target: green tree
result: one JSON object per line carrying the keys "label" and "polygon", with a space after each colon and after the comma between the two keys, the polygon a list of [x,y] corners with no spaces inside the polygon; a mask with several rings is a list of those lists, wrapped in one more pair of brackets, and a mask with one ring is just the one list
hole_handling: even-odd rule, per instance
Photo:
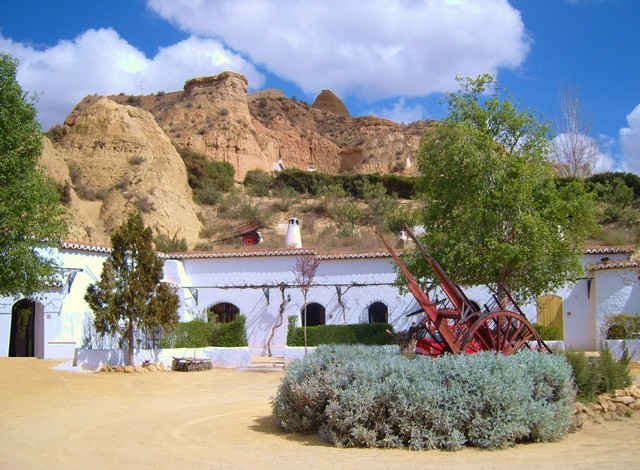
{"label": "green tree", "polygon": [[42,247],[55,246],[66,232],[66,221],[56,186],[35,166],[41,153],[42,137],[33,102],[22,90],[16,79],[17,62],[10,55],[0,54],[0,259],[0,296],[21,294],[27,296],[47,288],[51,283],[55,274],[55,263]]}
{"label": "green tree", "polygon": [[[584,239],[594,228],[594,212],[592,200],[578,180],[561,187],[556,185],[548,158],[550,148],[547,126],[538,122],[531,113],[519,111],[511,101],[483,94],[493,81],[492,75],[482,75],[477,78],[461,80],[461,92],[448,94],[449,116],[425,135],[418,151],[419,168],[422,174],[420,185],[425,204],[422,216],[426,231],[423,240],[427,248],[443,265],[457,282],[468,285],[501,283],[513,291],[520,300],[530,299],[581,274],[580,256]],[[427,275],[425,263],[417,257],[412,261],[418,274]]]}
{"label": "green tree", "polygon": [[104,264],[100,282],[89,286],[85,299],[95,313],[94,322],[96,331],[102,335],[108,334],[117,335],[127,341],[127,364],[132,365],[133,359],[135,331],[142,329],[151,335],[155,343],[161,333],[173,330],[179,321],[177,313],[178,297],[167,284],[161,282],[163,262],[154,252],[152,232],[150,228],[145,228],[140,213],[130,214],[126,222],[118,228],[111,238],[112,250]]}

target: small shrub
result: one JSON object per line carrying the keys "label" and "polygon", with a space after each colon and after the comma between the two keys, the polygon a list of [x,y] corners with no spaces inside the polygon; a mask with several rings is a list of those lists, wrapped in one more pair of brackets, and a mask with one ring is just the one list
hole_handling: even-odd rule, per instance
{"label": "small shrub", "polygon": [[535,323],[533,325],[536,330],[543,340],[547,340],[551,341],[556,340],[563,340],[562,333],[559,327],[550,325],[543,325]]}
{"label": "small shrub", "polygon": [[153,202],[149,196],[145,194],[137,196],[135,200],[135,206],[140,212],[145,213],[149,213],[155,209]]}
{"label": "small shrub", "polygon": [[195,190],[202,188],[211,187],[223,192],[230,191],[234,185],[234,178],[235,170],[229,162],[209,161],[206,155],[199,153],[187,148],[179,148],[177,149],[183,160],[187,169],[189,185]]}
{"label": "small shrub", "polygon": [[248,171],[246,175],[243,183],[249,193],[254,196],[261,197],[268,196],[273,183],[273,178],[265,171],[256,169]]}
{"label": "small shrub", "polygon": [[130,182],[130,178],[128,175],[124,175],[120,180],[115,186],[115,188],[121,191],[126,191],[129,186]]}
{"label": "small shrub", "polygon": [[273,202],[273,209],[281,212],[285,212],[289,211],[292,205],[297,201],[298,197],[297,193],[289,187],[285,187],[278,190],[275,195],[277,199]]}
{"label": "small shrub", "polygon": [[229,193],[220,203],[218,209],[219,214],[235,219],[239,222],[248,223],[256,223],[262,225],[267,225],[270,219],[270,214],[266,211],[261,210],[258,206],[254,205],[250,200],[241,194],[237,193]]}
{"label": "small shrub", "polygon": [[340,204],[336,204],[329,215],[335,221],[339,236],[344,237],[352,237],[356,232],[356,227],[362,216],[362,213],[358,206],[353,202],[348,201]]}
{"label": "small shrub", "polygon": [[171,236],[167,235],[169,234],[160,233],[155,237],[154,242],[156,250],[163,252],[184,252],[188,249],[187,242],[185,238],[178,238],[178,232],[177,231]]}
{"label": "small shrub", "polygon": [[64,184],[57,184],[56,187],[58,191],[60,199],[60,202],[64,205],[68,206],[71,202],[71,186],[67,180]]}
{"label": "small shrub", "polygon": [[234,181],[235,169],[229,162],[213,161],[211,162],[207,162],[206,170],[207,180],[207,184],[209,184],[221,191],[227,192],[234,188]]}
{"label": "small shrub", "polygon": [[608,318],[605,323],[604,330],[605,330],[607,339],[631,339],[636,337],[640,332],[640,315],[626,314],[619,314]]}
{"label": "small shrub", "polygon": [[[393,338],[386,330],[393,331],[393,328],[389,324],[382,323],[367,324],[329,325],[307,326],[307,342],[308,346],[317,346],[323,344],[354,344],[377,345],[385,345],[393,343]],[[287,345],[292,346],[304,346],[304,333],[302,327],[296,327],[298,317],[294,316],[289,317],[289,326],[287,336]]]}
{"label": "small shrub", "polygon": [[54,143],[58,143],[62,141],[66,133],[64,127],[60,125],[54,125],[44,134]]}
{"label": "small shrub", "polygon": [[205,187],[201,187],[194,190],[194,196],[195,200],[198,204],[207,205],[216,205],[220,203],[224,197],[223,193],[219,190],[212,186],[207,186]]}
{"label": "small shrub", "polygon": [[137,155],[139,156],[133,156],[128,159],[128,163],[136,166],[142,164],[145,160],[145,158],[141,156]]}
{"label": "small shrub", "polygon": [[436,359],[420,357],[410,360],[400,355],[394,346],[320,346],[314,352],[290,365],[273,403],[273,412],[280,426],[287,432],[317,432],[321,438],[340,447],[408,447],[412,449],[457,449],[465,445],[487,448],[499,448],[523,441],[547,441],[559,439],[567,433],[573,413],[574,397],[570,368],[562,356],[525,351],[509,356],[487,352],[470,355],[446,355]]}
{"label": "small shrub", "polygon": [[578,400],[585,402],[592,402],[599,394],[612,392],[614,390],[628,386],[631,382],[629,370],[630,357],[626,348],[620,360],[616,361],[609,350],[606,349],[601,352],[599,357],[591,357],[587,358],[583,352],[566,352],[565,356],[572,369]]}

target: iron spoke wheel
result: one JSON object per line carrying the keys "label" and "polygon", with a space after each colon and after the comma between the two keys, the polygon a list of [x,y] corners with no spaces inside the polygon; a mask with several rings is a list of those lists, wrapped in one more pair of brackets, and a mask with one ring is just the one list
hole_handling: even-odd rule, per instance
{"label": "iron spoke wheel", "polygon": [[521,314],[508,311],[497,311],[476,318],[461,338],[461,349],[465,350],[472,347],[477,350],[487,350],[499,352],[508,355],[516,352],[524,347],[541,351],[551,352],[544,343],[529,321]]}

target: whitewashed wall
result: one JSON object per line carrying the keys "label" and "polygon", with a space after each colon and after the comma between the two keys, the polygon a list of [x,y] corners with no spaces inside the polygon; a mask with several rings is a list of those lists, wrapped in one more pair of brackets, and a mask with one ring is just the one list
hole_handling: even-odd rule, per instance
{"label": "whitewashed wall", "polygon": [[[102,266],[106,258],[106,254],[80,251],[64,250],[56,255],[57,264],[63,268],[79,270],[75,277],[69,291],[64,281],[61,289],[36,295],[34,299],[37,303],[35,320],[37,329],[38,323],[42,322],[43,334],[40,339],[36,334],[36,357],[40,357],[37,351],[42,351],[41,357],[50,358],[69,358],[73,356],[74,349],[82,344],[83,335],[87,316],[91,317],[91,310],[84,299],[88,286],[98,280],[102,270]],[[0,356],[7,356],[9,351],[12,306],[22,298],[0,297]]]}
{"label": "whitewashed wall", "polygon": [[596,271],[595,276],[597,287],[597,304],[596,308],[597,314],[595,332],[598,344],[606,337],[605,324],[607,319],[611,316],[623,313],[640,315],[640,274],[639,270],[610,269],[611,270]]}
{"label": "whitewashed wall", "polygon": [[[220,302],[234,303],[246,318],[247,336],[252,355],[266,353],[267,340],[278,319],[281,294],[279,287],[246,289],[241,286],[263,284],[294,283],[295,256],[255,256],[195,259],[167,259],[164,266],[164,279],[178,287],[181,322],[205,316],[208,308]],[[407,328],[416,317],[406,318],[407,314],[417,309],[417,304],[410,294],[402,294],[392,285],[396,277],[393,261],[389,258],[364,259],[323,259],[314,282],[328,286],[311,288],[307,302],[317,302],[325,307],[327,324],[360,323],[368,321],[368,308],[374,301],[386,304],[389,310],[389,321],[397,331]],[[585,278],[556,292],[564,299],[566,344],[571,349],[594,349],[600,344],[602,324],[608,316],[620,313],[640,313],[640,282],[637,269],[594,271],[590,289]],[[43,334],[41,349],[45,358],[71,358],[75,348],[82,345],[85,329],[91,322],[92,314],[84,299],[87,287],[99,279],[107,254],[85,251],[64,250],[58,255],[61,267],[79,270],[69,292],[65,289],[39,296]],[[296,316],[300,325],[300,315],[304,302],[299,288],[285,288],[284,322],[275,331],[272,350],[285,348],[288,316]],[[12,306],[19,298],[0,298],[0,356],[8,355]],[[482,304],[490,294],[484,287],[465,288],[468,296]],[[531,322],[536,320],[536,304],[532,303],[521,307]],[[342,306],[335,284],[381,284],[362,287],[341,287]],[[601,261],[602,255],[588,255],[583,259],[584,265]],[[611,259],[625,259],[627,255],[607,255]]]}

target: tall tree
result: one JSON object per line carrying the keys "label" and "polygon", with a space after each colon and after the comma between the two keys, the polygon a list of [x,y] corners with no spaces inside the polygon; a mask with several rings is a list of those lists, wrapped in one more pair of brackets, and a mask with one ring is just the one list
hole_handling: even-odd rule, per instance
{"label": "tall tree", "polygon": [[[500,99],[497,95],[485,96],[485,91],[493,82],[492,75],[483,75],[473,79],[462,80],[460,92],[448,94],[449,116],[425,135],[418,151],[418,160],[425,205],[422,215],[426,231],[423,241],[428,250],[439,260],[457,282],[468,285],[501,283],[513,291],[520,300],[530,299],[579,275],[581,271],[580,256],[584,238],[594,227],[593,203],[579,181],[559,187],[555,184],[553,172],[547,157],[550,149],[546,126],[538,122],[531,113],[518,111],[511,101]],[[428,275],[425,264],[417,255],[412,262],[418,274]]]}
{"label": "tall tree", "polygon": [[145,228],[140,213],[133,213],[116,231],[111,238],[112,250],[104,265],[100,281],[89,287],[85,298],[94,312],[94,322],[96,330],[101,335],[110,334],[119,336],[127,341],[127,364],[133,365],[134,342],[135,332],[142,327],[155,337],[157,330],[170,331],[177,325],[179,318],[177,313],[178,299],[176,295],[168,285],[161,282],[163,262],[154,252],[152,232],[150,228]]}
{"label": "tall tree", "polygon": [[568,87],[562,94],[560,100],[560,122],[558,126],[558,134],[553,140],[553,149],[550,157],[555,163],[556,172],[562,177],[577,177],[582,178],[590,176],[596,163],[597,156],[600,152],[598,143],[590,136],[590,127],[584,112],[580,98],[576,90]]}
{"label": "tall tree", "polygon": [[47,246],[55,246],[66,232],[66,223],[56,186],[35,167],[41,152],[42,138],[33,102],[22,90],[16,79],[17,62],[9,55],[0,53],[0,263],[0,296],[21,294],[27,296],[47,288],[55,275],[55,263],[43,248]]}

